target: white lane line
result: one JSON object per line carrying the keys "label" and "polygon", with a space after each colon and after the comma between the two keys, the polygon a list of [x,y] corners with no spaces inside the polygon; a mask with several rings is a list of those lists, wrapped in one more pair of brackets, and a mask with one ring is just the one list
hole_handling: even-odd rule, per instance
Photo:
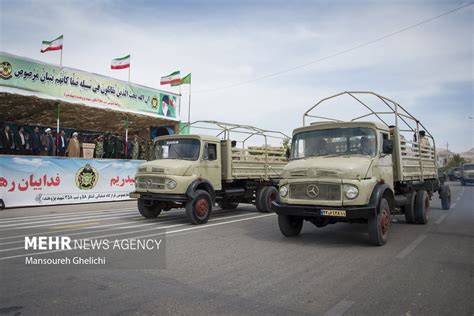
{"label": "white lane line", "polygon": [[421,235],[411,243],[403,250],[398,254],[397,253],[396,258],[401,259],[402,259],[412,252],[427,236],[428,235],[423,234]]}
{"label": "white lane line", "polygon": [[[438,218],[438,220],[434,223],[437,224],[442,224],[440,223],[444,221],[444,219],[450,214],[447,212],[445,213]],[[453,208],[453,206],[450,207]]]}
{"label": "white lane line", "polygon": [[[125,234],[146,231],[150,231],[158,229],[163,229],[172,227],[185,226],[189,226],[189,223],[183,223],[174,225],[166,226],[157,226],[159,224],[162,223],[166,224],[174,222],[181,221],[182,217],[181,219],[165,221],[155,221],[152,223],[141,224],[108,229],[102,230],[104,229],[93,231],[89,231],[77,233],[59,235],[55,235],[55,237],[65,236],[69,237],[70,236],[74,236],[88,234],[92,234],[98,232],[114,231],[139,227],[154,225],[158,227],[155,227],[151,229],[135,231],[127,232],[120,234]],[[254,215],[246,213],[247,214],[242,214],[230,216],[219,216],[208,221],[215,221],[220,219],[241,217],[243,216]],[[15,250],[24,249],[24,247],[16,247],[14,248],[2,249],[0,252],[12,251]],[[39,236],[43,236],[43,234],[39,233],[37,234],[27,235],[23,237]],[[24,243],[24,237],[22,240],[11,242],[8,244],[19,243]],[[96,236],[98,238],[109,237],[110,235]],[[97,238],[96,237],[92,237],[91,239]],[[89,239],[88,237],[84,239]]]}
{"label": "white lane line", "polygon": [[[45,224],[29,226],[16,227],[4,229],[1,230],[1,232],[12,230],[21,230],[40,227],[45,227],[58,225],[58,223],[50,223],[52,224]],[[98,219],[94,218],[92,219],[75,221],[71,222],[67,222],[59,223],[61,225],[70,223],[72,224],[95,221]],[[134,217],[140,216],[139,214],[135,214],[133,215],[123,216],[113,217],[103,218],[106,220],[114,219],[118,219]]]}
{"label": "white lane line", "polygon": [[31,216],[27,215],[19,217],[9,217],[1,219],[0,218],[0,223],[13,220],[28,220],[33,218],[44,219],[42,218],[60,217],[64,216],[64,217],[81,215],[82,214],[86,215],[87,214],[103,213],[106,212],[106,213],[111,212],[119,212],[126,211],[137,210],[137,208],[127,208],[125,209],[108,209],[104,210],[90,211],[84,212],[78,211],[75,213],[62,213],[64,214],[57,213],[53,214],[35,215]]}
{"label": "white lane line", "polygon": [[[167,236],[176,233],[185,231],[196,230],[198,229],[203,230],[210,227],[223,225],[230,224],[238,222],[261,218],[276,215],[274,213],[262,215],[246,218],[216,223],[214,224],[208,224],[181,229],[173,231],[158,233],[142,236],[142,235],[120,239],[123,240],[133,239],[140,238],[145,238],[154,236],[165,235]],[[61,249],[57,250],[48,251],[25,254],[17,255],[5,257],[0,258],[0,261],[28,256],[32,256],[51,253],[61,252],[68,251],[76,249]],[[88,240],[92,240],[102,238],[122,235],[131,233],[147,231],[168,228],[166,227],[161,227],[159,228],[130,232],[121,233],[117,234],[113,234],[88,238]],[[178,224],[176,225],[169,225],[172,226],[181,226],[186,224]]]}
{"label": "white lane line", "polygon": [[43,220],[27,222],[16,223],[12,224],[0,225],[0,231],[2,230],[1,228],[8,227],[23,226],[28,225],[32,225],[44,223],[53,223],[60,222],[71,223],[75,223],[75,220],[85,219],[96,218],[96,219],[103,218],[132,214],[139,215],[139,212],[135,211],[127,211],[127,212],[116,214],[98,214],[94,215],[80,216],[72,218],[61,219]]}
{"label": "white lane line", "polygon": [[323,315],[326,316],[341,316],[351,308],[354,303],[353,301],[349,301],[349,300],[344,299],[334,306]]}

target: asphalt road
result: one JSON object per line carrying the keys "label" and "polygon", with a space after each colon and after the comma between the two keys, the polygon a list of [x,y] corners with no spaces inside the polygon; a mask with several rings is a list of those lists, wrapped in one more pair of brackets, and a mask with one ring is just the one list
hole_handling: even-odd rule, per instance
{"label": "asphalt road", "polygon": [[[208,224],[200,226],[189,225],[182,210],[166,212],[156,219],[146,220],[139,215],[134,202],[124,202],[0,210],[0,314],[24,315],[79,314],[160,314],[219,315],[223,314],[286,315],[474,315],[473,289],[474,239],[473,222],[474,186],[462,187],[457,183],[450,183],[453,195],[453,208],[447,212],[442,210],[437,195],[432,199],[429,224],[423,226],[406,224],[403,216],[397,216],[398,222],[393,223],[389,241],[383,248],[369,245],[365,224],[336,224],[319,229],[306,222],[300,237],[288,239],[280,234],[275,214],[260,214],[251,206],[240,207],[235,211],[216,210]],[[127,238],[143,236],[163,236],[167,247],[160,249],[166,256],[166,268],[136,269],[142,258],[133,255],[113,256],[129,267],[120,269],[92,268],[44,268],[24,264],[30,251],[23,248],[25,235],[49,236],[68,235],[72,238]],[[59,255],[55,253],[36,256]]]}

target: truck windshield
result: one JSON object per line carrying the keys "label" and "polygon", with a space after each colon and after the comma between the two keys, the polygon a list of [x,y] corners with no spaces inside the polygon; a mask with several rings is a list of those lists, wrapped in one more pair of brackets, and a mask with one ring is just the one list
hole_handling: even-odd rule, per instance
{"label": "truck windshield", "polygon": [[196,139],[169,139],[167,140],[160,140],[155,143],[155,159],[171,159],[190,160],[194,161],[198,159],[200,150],[200,141]]}
{"label": "truck windshield", "polygon": [[375,131],[369,128],[337,128],[333,129],[328,129],[303,132],[294,135],[292,143],[291,155],[290,159],[299,159],[307,157],[316,156],[352,155],[374,156],[376,152],[376,136]]}
{"label": "truck windshield", "polygon": [[467,164],[463,166],[463,169],[466,170],[474,170],[474,164]]}

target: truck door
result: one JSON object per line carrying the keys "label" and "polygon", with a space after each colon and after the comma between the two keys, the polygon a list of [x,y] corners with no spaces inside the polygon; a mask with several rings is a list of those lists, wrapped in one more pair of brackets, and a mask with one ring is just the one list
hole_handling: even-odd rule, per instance
{"label": "truck door", "polygon": [[393,169],[392,154],[383,154],[383,145],[384,139],[389,139],[389,133],[384,131],[379,133],[379,154],[378,152],[379,158],[378,165],[380,173],[380,176],[385,182],[387,184],[393,188]]}
{"label": "truck door", "polygon": [[201,177],[209,181],[213,186],[215,190],[221,190],[221,156],[220,147],[218,144],[209,142],[204,142],[203,155],[201,163]]}

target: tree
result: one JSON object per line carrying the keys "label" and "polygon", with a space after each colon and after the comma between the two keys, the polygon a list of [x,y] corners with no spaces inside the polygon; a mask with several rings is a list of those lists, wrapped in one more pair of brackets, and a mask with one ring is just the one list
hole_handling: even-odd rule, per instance
{"label": "tree", "polygon": [[453,156],[448,162],[446,166],[447,169],[452,169],[450,168],[458,167],[462,166],[462,164],[466,163],[466,160],[458,154],[454,154]]}

